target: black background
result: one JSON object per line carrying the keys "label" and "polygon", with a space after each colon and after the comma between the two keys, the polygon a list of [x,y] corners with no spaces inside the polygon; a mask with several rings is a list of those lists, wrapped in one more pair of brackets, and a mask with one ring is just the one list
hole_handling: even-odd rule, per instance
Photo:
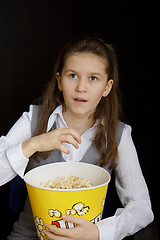
{"label": "black background", "polygon": [[[156,222],[159,228],[160,211],[158,198],[159,196],[158,159],[158,121],[156,121],[158,115],[157,94],[158,83],[155,71],[156,55],[157,48],[156,41],[156,26],[157,18],[154,3],[147,3],[142,1],[138,3],[130,1],[82,1],[40,0],[0,0],[0,108],[1,112],[0,117],[0,135],[5,135],[14,123],[36,98],[40,96],[46,83],[50,80],[56,57],[62,45],[72,38],[80,36],[95,36],[103,39],[108,43],[112,43],[116,50],[119,63],[120,85],[124,105],[125,121],[132,126],[132,134],[138,153],[142,169],[149,189]],[[1,207],[5,213],[3,217],[3,225],[1,236],[5,236],[10,229],[13,218],[8,206],[8,200],[9,182],[0,188],[1,200]]]}

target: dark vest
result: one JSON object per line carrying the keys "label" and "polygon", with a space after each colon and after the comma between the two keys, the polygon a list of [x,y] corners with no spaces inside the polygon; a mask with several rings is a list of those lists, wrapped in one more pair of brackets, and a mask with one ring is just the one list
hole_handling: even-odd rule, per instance
{"label": "dark vest", "polygon": [[[61,151],[57,150],[53,150],[55,151],[51,151],[51,152],[47,159],[43,160],[44,159],[39,159],[39,162],[37,161],[32,157],[31,157],[26,169],[26,172],[36,167],[46,164],[57,162],[65,162],[65,161],[62,156]],[[97,149],[96,148],[94,143],[93,142],[85,154],[80,161],[81,162],[90,163],[96,165],[97,165],[99,158],[100,160],[100,155]],[[37,106],[35,105],[33,109],[33,113],[31,121],[31,134],[33,135],[35,131],[36,123],[38,118],[39,106]],[[119,144],[121,137],[125,124],[119,121],[118,124],[116,137],[117,139],[117,143]],[[103,167],[110,172],[111,172],[109,169],[109,165],[107,165]],[[55,128],[55,125],[54,124],[53,129]]]}

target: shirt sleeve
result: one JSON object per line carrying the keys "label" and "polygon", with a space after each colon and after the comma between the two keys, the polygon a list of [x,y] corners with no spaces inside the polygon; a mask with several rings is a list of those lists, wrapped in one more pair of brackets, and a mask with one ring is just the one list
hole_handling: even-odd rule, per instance
{"label": "shirt sleeve", "polygon": [[31,138],[31,121],[33,110],[33,105],[31,105],[29,111],[30,112],[24,112],[18,121],[15,123],[6,136],[2,136],[0,139],[0,185],[2,185],[6,183],[12,179],[18,174],[19,176],[23,177],[25,169],[28,163],[29,159],[26,158],[23,154],[21,144],[28,139]]}
{"label": "shirt sleeve", "polygon": [[153,215],[148,189],[143,176],[138,159],[137,154],[131,135],[131,127],[127,125],[126,126],[123,132],[119,146],[119,156],[118,163],[115,169],[115,181],[116,189],[123,206],[123,208],[118,208],[114,216],[103,220],[96,224],[98,225],[100,236],[100,240],[120,240],[127,236],[132,235],[136,232],[145,227],[151,222],[153,221]]}

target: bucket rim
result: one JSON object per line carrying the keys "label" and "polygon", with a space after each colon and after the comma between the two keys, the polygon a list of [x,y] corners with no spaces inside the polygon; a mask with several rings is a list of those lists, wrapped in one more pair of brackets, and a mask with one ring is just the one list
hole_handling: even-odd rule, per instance
{"label": "bucket rim", "polygon": [[[81,162],[57,162],[55,163],[51,163],[42,165],[32,169],[25,174],[23,178],[26,184],[27,185],[43,190],[51,191],[62,192],[70,192],[83,191],[92,190],[98,188],[100,188],[106,185],[108,185],[111,179],[111,176],[109,172],[105,169],[99,166],[93,164]],[[59,165],[64,164],[69,164],[74,165],[72,164],[88,165],[92,165],[92,167],[99,168],[106,173],[107,173],[108,177],[108,180],[102,184],[101,184],[86,188],[74,189],[58,189],[46,187],[37,186],[36,184],[32,184],[27,180],[26,179],[28,174],[32,174],[30,173],[37,170],[37,168],[42,168],[47,165],[47,166],[51,165],[55,164],[53,165],[57,164],[55,165],[61,164]]]}

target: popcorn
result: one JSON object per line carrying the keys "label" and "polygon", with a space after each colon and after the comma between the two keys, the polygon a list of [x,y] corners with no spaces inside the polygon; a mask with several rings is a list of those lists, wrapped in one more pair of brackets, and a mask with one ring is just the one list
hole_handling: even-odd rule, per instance
{"label": "popcorn", "polygon": [[76,189],[87,188],[92,187],[91,183],[88,180],[80,178],[81,177],[71,176],[66,176],[62,178],[61,177],[57,177],[57,178],[53,180],[54,179],[51,179],[47,182],[41,182],[40,186],[46,188],[63,189]]}

